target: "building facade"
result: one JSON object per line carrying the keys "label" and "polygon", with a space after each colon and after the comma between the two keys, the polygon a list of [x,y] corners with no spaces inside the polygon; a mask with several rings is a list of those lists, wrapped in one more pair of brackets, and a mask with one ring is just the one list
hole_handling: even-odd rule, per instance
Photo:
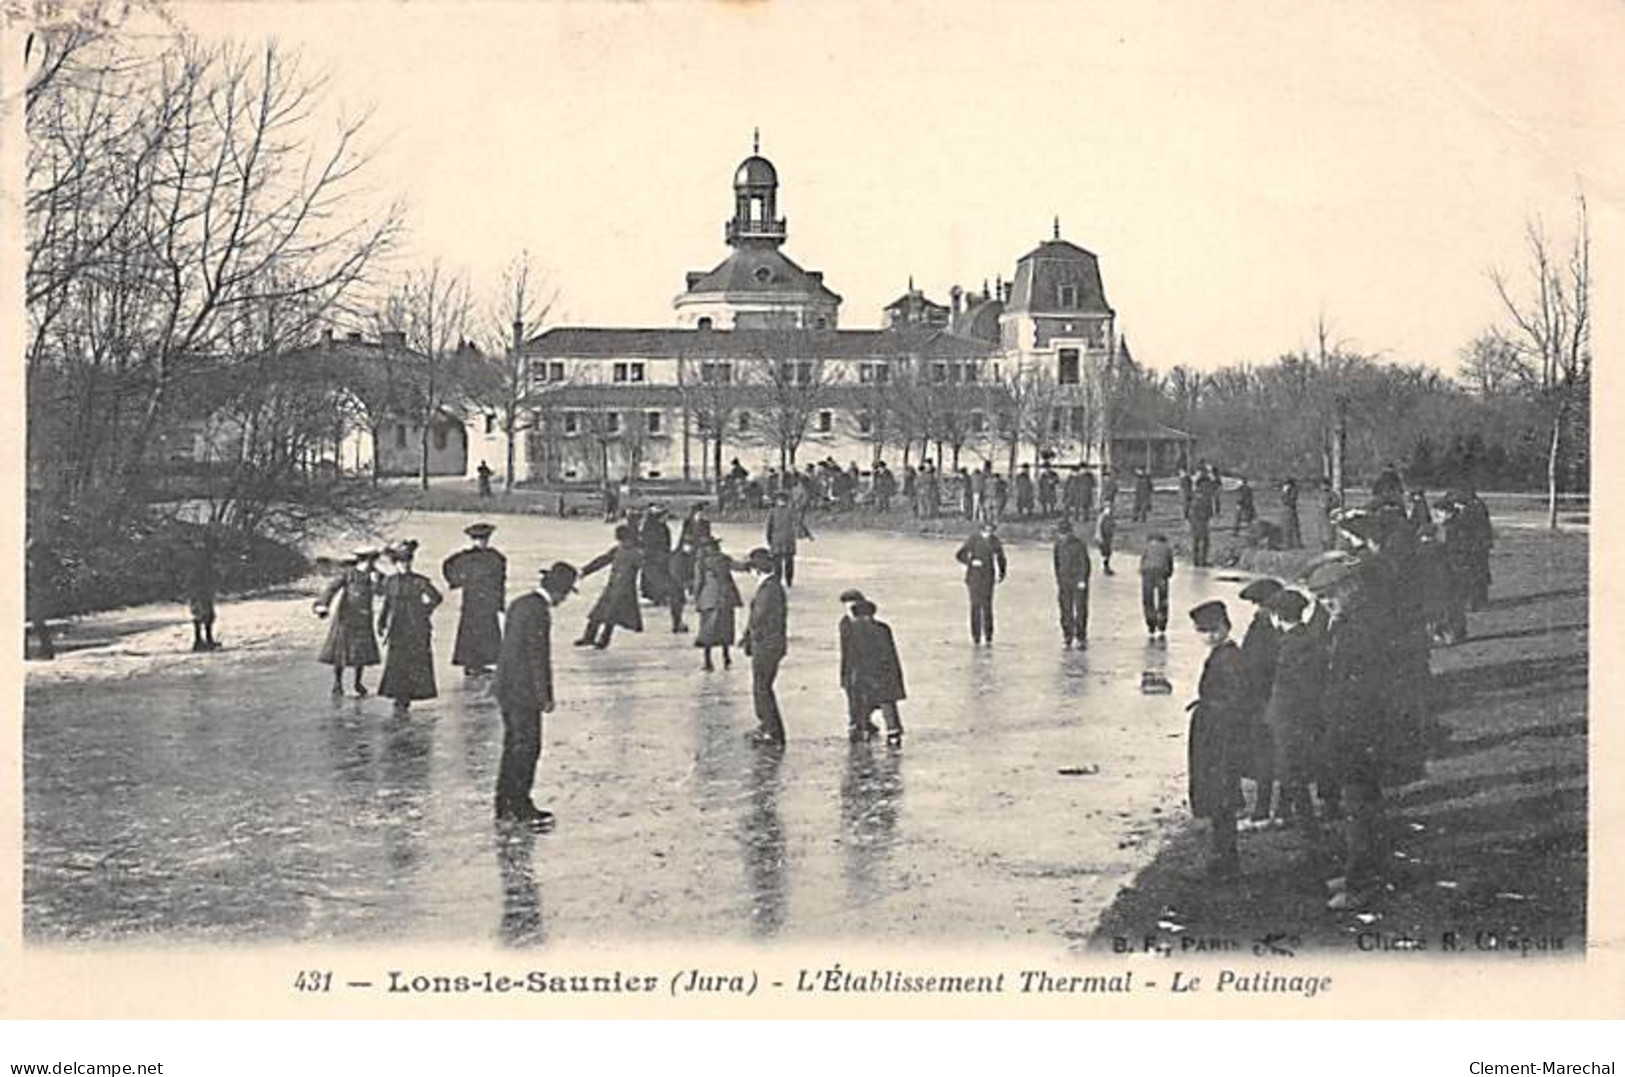
{"label": "building facade", "polygon": [[[529,418],[515,435],[515,478],[521,482],[616,482],[625,478],[709,481],[736,458],[752,470],[828,459],[865,468],[882,457],[895,466],[928,457],[945,467],[1009,466],[1048,455],[1062,462],[1102,463],[1112,454],[1107,397],[1118,332],[1095,255],[1061,238],[1058,220],[1049,239],[1018,259],[1013,278],[974,294],[955,287],[948,305],[936,304],[913,286],[882,312],[883,329],[841,329],[839,295],[784,254],[788,221],[780,215],[778,173],[772,163],[755,151],[733,175],[734,214],[723,230],[730,254],[712,270],[688,274],[685,289],[674,298],[675,328],[558,327],[521,342],[531,386]],[[470,415],[467,460],[471,472],[483,461],[500,474],[507,458],[506,437],[494,417]]]}

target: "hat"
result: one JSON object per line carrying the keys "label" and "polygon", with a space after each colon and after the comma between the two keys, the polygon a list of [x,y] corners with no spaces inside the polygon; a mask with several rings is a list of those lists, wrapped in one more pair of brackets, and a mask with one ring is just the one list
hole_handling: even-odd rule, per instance
{"label": "hat", "polygon": [[1278,580],[1271,578],[1260,578],[1250,583],[1240,591],[1239,598],[1262,606],[1283,590],[1283,586]]}
{"label": "hat", "polygon": [[777,567],[777,561],[769,550],[764,547],[752,548],[747,555],[747,561],[751,569],[769,573],[773,572]]}
{"label": "hat", "polygon": [[1166,535],[1159,531],[1154,531],[1147,534],[1147,541],[1160,541],[1164,542],[1168,541]]}
{"label": "hat", "polygon": [[853,603],[851,610],[852,614],[857,617],[870,616],[874,615],[877,611],[876,605],[872,602],[865,599],[861,599]]}
{"label": "hat", "polygon": [[485,522],[477,522],[464,528],[464,533],[469,536],[475,538],[488,537],[495,531],[495,525]]}
{"label": "hat", "polygon": [[568,562],[559,561],[540,570],[540,584],[554,598],[577,591],[576,582],[578,578],[578,570]]}
{"label": "hat", "polygon": [[852,587],[841,592],[839,596],[839,601],[843,603],[850,603],[866,601],[866,596],[859,590]]}
{"label": "hat", "polygon": [[616,526],[614,533],[616,541],[633,541],[636,537],[636,532],[632,525],[623,523]]}
{"label": "hat", "polygon": [[1189,615],[1198,631],[1207,631],[1221,627],[1228,627],[1230,623],[1226,607],[1222,601],[1213,600],[1203,603],[1191,609]]}
{"label": "hat", "polygon": [[406,539],[398,542],[385,551],[392,561],[399,562],[408,561],[412,559],[419,545],[418,541],[414,539]]}
{"label": "hat", "polygon": [[1062,534],[1071,535],[1074,533],[1074,527],[1071,521],[1067,519],[1063,519],[1057,525],[1057,531]]}
{"label": "hat", "polygon": [[383,551],[379,548],[369,544],[356,546],[352,551],[351,556],[358,560],[369,559],[375,559],[380,556]]}
{"label": "hat", "polygon": [[1299,620],[1308,605],[1308,599],[1298,591],[1283,588],[1264,603],[1264,608],[1287,621]]}
{"label": "hat", "polygon": [[1336,521],[1338,528],[1366,541],[1374,541],[1380,539],[1381,527],[1377,516],[1362,510],[1349,510],[1337,515]]}
{"label": "hat", "polygon": [[1308,575],[1306,583],[1310,590],[1319,593],[1327,592],[1353,581],[1355,577],[1354,569],[1350,564],[1340,561],[1329,561],[1316,566]]}
{"label": "hat", "polygon": [[652,516],[663,516],[667,514],[668,510],[663,504],[653,504],[647,510],[648,514]]}

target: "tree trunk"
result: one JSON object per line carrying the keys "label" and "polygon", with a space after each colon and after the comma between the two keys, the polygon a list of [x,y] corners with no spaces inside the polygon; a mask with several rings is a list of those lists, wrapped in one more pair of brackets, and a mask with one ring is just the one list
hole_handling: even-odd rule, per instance
{"label": "tree trunk", "polygon": [[1558,530],[1558,499],[1561,432],[1566,408],[1560,407],[1553,420],[1547,466],[1548,502],[1548,527],[1552,530]]}
{"label": "tree trunk", "polygon": [[505,493],[511,493],[514,487],[514,474],[517,456],[515,439],[518,425],[515,413],[510,409],[506,418],[506,454],[504,488]]}
{"label": "tree trunk", "polygon": [[429,424],[426,420],[421,432],[420,443],[420,463],[419,480],[421,489],[429,490]]}

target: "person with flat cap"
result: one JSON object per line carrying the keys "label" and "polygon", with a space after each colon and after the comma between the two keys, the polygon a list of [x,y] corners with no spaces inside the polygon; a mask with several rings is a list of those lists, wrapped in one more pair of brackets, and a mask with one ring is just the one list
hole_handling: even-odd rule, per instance
{"label": "person with flat cap", "polygon": [[600,650],[608,648],[615,627],[622,627],[635,632],[642,632],[643,624],[638,597],[638,575],[643,562],[643,553],[637,542],[637,530],[631,523],[622,523],[615,527],[616,546],[583,565],[579,574],[584,578],[606,567],[610,567],[610,575],[603,591],[589,613],[581,636],[574,641],[575,647],[592,646]]}
{"label": "person with flat cap", "polygon": [[1082,648],[1087,646],[1091,565],[1087,543],[1077,535],[1071,520],[1063,519],[1057,527],[1057,537],[1052,554],[1063,646],[1070,649],[1075,641]]}
{"label": "person with flat cap", "polygon": [[1268,577],[1254,580],[1242,589],[1239,598],[1255,605],[1255,612],[1242,639],[1241,649],[1247,681],[1247,713],[1246,751],[1242,769],[1242,776],[1254,780],[1256,790],[1249,822],[1255,826],[1265,825],[1273,817],[1275,776],[1275,751],[1263,718],[1275,676],[1280,644],[1280,636],[1266,604],[1285,588],[1279,581]]}
{"label": "person with flat cap", "polygon": [[[353,669],[353,685],[357,698],[369,695],[363,681],[364,668],[380,664],[381,656],[373,625],[374,598],[383,580],[375,565],[381,551],[373,546],[361,546],[343,561],[344,569],[326,588],[314,605],[317,617],[326,618],[332,613],[328,631],[317,660],[333,667],[332,695],[336,698],[344,695],[343,674],[346,668]],[[335,597],[338,601],[337,611],[331,611]]]}
{"label": "person with flat cap", "polygon": [[965,541],[956,553],[956,559],[965,566],[965,581],[970,601],[970,627],[974,644],[993,643],[994,633],[993,597],[996,585],[1003,582],[1007,573],[1007,561],[1004,549],[996,534],[996,526],[990,522],[984,522],[974,534]]}
{"label": "person with flat cap", "polygon": [[1210,820],[1209,875],[1216,879],[1234,879],[1240,872],[1235,816],[1242,803],[1240,785],[1242,758],[1246,748],[1248,681],[1241,651],[1230,638],[1230,623],[1224,602],[1208,601],[1192,609],[1189,614],[1195,628],[1210,648],[1199,682],[1197,699],[1186,708],[1192,712],[1188,740],[1188,792],[1192,816]]}
{"label": "person with flat cap", "polygon": [[435,698],[437,694],[432,649],[432,614],[444,599],[428,578],[413,571],[412,566],[418,544],[415,539],[398,542],[386,552],[397,571],[385,579],[382,586],[382,603],[378,623],[378,635],[387,642],[387,655],[378,689],[379,695],[393,700],[395,714],[405,715],[412,702]]}
{"label": "person with flat cap", "polygon": [[1273,772],[1279,784],[1283,815],[1301,830],[1311,862],[1321,853],[1320,826],[1309,788],[1318,778],[1317,750],[1321,740],[1321,711],[1325,685],[1325,639],[1318,626],[1304,620],[1310,601],[1298,591],[1283,588],[1263,603],[1281,636],[1278,658],[1263,719],[1275,756]]}
{"label": "person with flat cap", "polygon": [[495,795],[495,814],[497,821],[520,823],[539,830],[553,825],[553,814],[537,807],[531,796],[540,755],[543,715],[553,711],[556,703],[551,656],[552,611],[576,590],[577,570],[562,560],[539,572],[538,588],[515,599],[507,608],[507,632],[501,646],[492,692],[501,710],[504,734]]}
{"label": "person with flat cap", "polygon": [[488,522],[477,522],[463,529],[473,542],[471,546],[452,555],[443,562],[442,573],[449,587],[463,593],[451,664],[463,667],[465,676],[485,675],[496,662],[501,648],[501,628],[499,617],[506,601],[506,560],[503,554],[490,546],[490,538],[496,527]]}
{"label": "person with flat cap", "polygon": [[782,717],[774,691],[774,683],[781,663],[787,652],[787,597],[779,575],[779,561],[768,548],[758,547],[750,551],[747,560],[750,570],[761,578],[750,605],[747,628],[742,641],[745,653],[751,658],[753,702],[759,727],[747,734],[747,738],[759,745],[783,746],[786,738]]}
{"label": "person with flat cap", "polygon": [[881,710],[887,725],[887,745],[897,748],[901,743],[904,732],[897,703],[906,698],[903,674],[891,627],[875,618],[877,606],[861,596],[851,604],[851,625],[846,630],[842,658],[842,682],[849,700],[849,736],[852,741],[866,740],[877,733],[870,717],[876,709]]}
{"label": "person with flat cap", "polygon": [[1172,548],[1165,535],[1160,532],[1148,533],[1140,564],[1142,611],[1148,633],[1151,637],[1166,636],[1169,605],[1169,583],[1174,570],[1174,560]]}

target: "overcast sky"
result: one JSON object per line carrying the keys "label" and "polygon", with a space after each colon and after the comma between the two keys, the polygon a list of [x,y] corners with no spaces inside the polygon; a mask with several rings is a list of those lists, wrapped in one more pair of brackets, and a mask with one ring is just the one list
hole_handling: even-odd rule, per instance
{"label": "overcast sky", "polygon": [[408,200],[413,257],[439,256],[490,291],[504,262],[527,246],[561,292],[561,313],[570,324],[667,326],[685,274],[720,262],[734,170],[759,125],[763,151],[778,167],[790,255],[843,295],[842,325],[872,326],[910,277],[942,303],[950,286],[1006,276],[1060,216],[1062,235],[1099,255],[1108,296],[1139,360],[1161,367],[1266,359],[1309,342],[1320,310],[1343,338],[1394,357],[1453,368],[1457,349],[1498,312],[1485,269],[1518,264],[1523,220],[1535,213],[1566,234],[1577,189],[1590,198],[1600,288],[1608,287],[1625,205],[1625,7],[1620,4],[1298,3],[1268,4],[673,4],[233,3],[180,9],[201,33],[280,37],[331,74],[334,97],[351,107],[375,106],[373,134],[385,141],[371,179]]}

